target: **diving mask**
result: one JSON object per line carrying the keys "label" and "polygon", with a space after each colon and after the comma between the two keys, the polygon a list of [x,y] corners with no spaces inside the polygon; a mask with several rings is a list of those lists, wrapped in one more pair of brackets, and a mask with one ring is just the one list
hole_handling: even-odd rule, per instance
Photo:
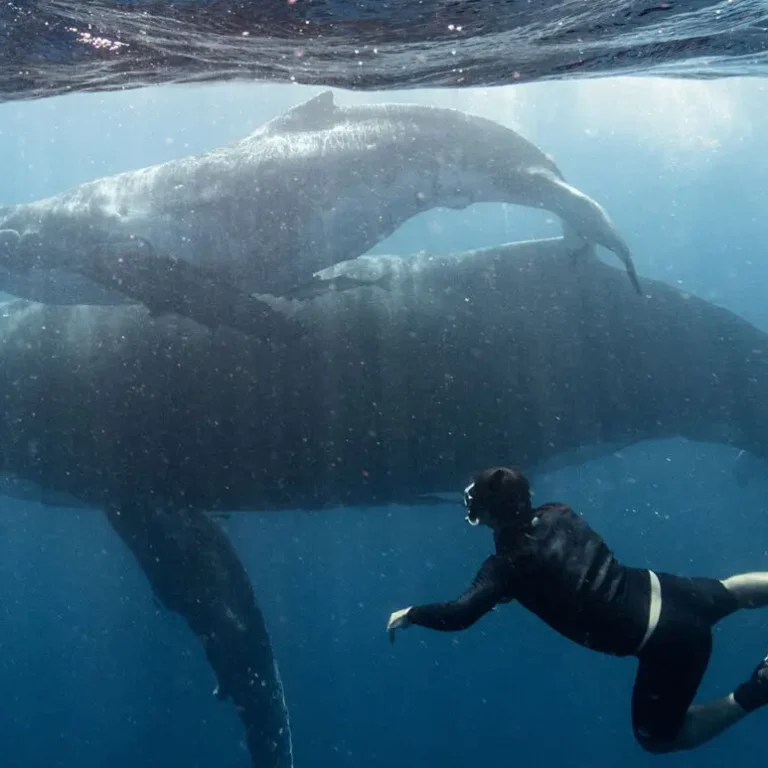
{"label": "diving mask", "polygon": [[466,520],[470,525],[475,526],[479,525],[480,521],[477,515],[477,509],[473,510],[474,499],[473,494],[475,483],[471,482],[464,490],[463,495],[464,505],[467,511]]}

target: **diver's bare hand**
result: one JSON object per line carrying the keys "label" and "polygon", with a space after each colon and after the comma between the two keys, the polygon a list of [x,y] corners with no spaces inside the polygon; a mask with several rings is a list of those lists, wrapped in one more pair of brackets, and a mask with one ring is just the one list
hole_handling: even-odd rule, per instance
{"label": "diver's bare hand", "polygon": [[395,639],[395,630],[400,629],[404,629],[410,626],[410,622],[408,618],[408,613],[412,607],[409,607],[404,609],[398,610],[392,613],[387,624],[387,631],[390,643],[394,643]]}

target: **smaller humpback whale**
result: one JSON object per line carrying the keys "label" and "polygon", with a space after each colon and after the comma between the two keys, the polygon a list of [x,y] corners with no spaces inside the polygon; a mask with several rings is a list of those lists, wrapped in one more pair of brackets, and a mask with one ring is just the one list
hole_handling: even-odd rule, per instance
{"label": "smaller humpback whale", "polygon": [[293,768],[290,723],[280,676],[265,623],[244,568],[227,536],[214,521],[194,510],[172,511],[128,505],[110,508],[107,515],[110,524],[130,550],[150,582],[155,597],[168,610],[182,616],[202,644],[207,658],[217,677],[216,696],[220,699],[232,699],[243,725],[253,768]]}
{"label": "smaller humpback whale", "polygon": [[141,237],[159,255],[218,273],[247,293],[284,296],[318,270],[365,253],[413,216],[437,207],[461,209],[478,202],[508,203],[548,210],[559,217],[576,250],[585,242],[607,247],[621,259],[636,290],[640,291],[629,249],[602,206],[568,183],[550,157],[517,133],[490,120],[450,109],[403,104],[342,107],[335,104],[332,92],[326,91],[271,121],[240,142],[210,152],[85,183],[56,196],[0,210],[0,289],[23,298],[57,304],[118,304],[136,301],[109,281],[76,267],[98,249],[109,252],[114,243]]}

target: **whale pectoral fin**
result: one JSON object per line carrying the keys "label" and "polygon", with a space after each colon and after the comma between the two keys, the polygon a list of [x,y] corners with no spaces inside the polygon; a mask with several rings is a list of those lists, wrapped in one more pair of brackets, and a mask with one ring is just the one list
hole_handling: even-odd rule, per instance
{"label": "whale pectoral fin", "polygon": [[453,492],[436,492],[430,493],[420,494],[408,499],[408,505],[415,506],[432,506],[454,504],[462,503],[462,498],[460,494]]}
{"label": "whale pectoral fin", "polygon": [[91,280],[145,306],[154,321],[170,314],[186,317],[215,331],[224,325],[251,335],[283,334],[287,339],[297,326],[296,322],[262,303],[252,299],[234,282],[212,270],[202,268],[176,257],[156,251],[148,242],[140,238],[132,238],[128,241],[116,241],[94,250],[80,267],[84,275]]}
{"label": "whale pectoral fin", "polygon": [[334,97],[332,90],[327,90],[290,109],[271,124],[269,128],[287,131],[298,131],[316,129],[325,125],[333,118],[335,111]]}
{"label": "whale pectoral fin", "polygon": [[245,731],[248,748],[254,766],[289,768],[292,764],[290,720],[270,636],[247,572],[229,538],[215,522],[195,508],[157,508],[153,502],[114,506],[114,502],[108,507],[107,518],[146,576],[154,595],[180,615],[197,638],[214,673],[220,696],[230,696]]}

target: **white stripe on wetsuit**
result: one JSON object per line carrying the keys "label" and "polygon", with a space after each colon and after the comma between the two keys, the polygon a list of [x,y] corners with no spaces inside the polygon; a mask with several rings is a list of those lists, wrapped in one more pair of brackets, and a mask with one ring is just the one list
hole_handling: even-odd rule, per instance
{"label": "white stripe on wetsuit", "polygon": [[635,653],[639,653],[651,638],[658,625],[661,612],[662,602],[661,585],[657,575],[649,569],[650,585],[649,617],[645,634]]}

